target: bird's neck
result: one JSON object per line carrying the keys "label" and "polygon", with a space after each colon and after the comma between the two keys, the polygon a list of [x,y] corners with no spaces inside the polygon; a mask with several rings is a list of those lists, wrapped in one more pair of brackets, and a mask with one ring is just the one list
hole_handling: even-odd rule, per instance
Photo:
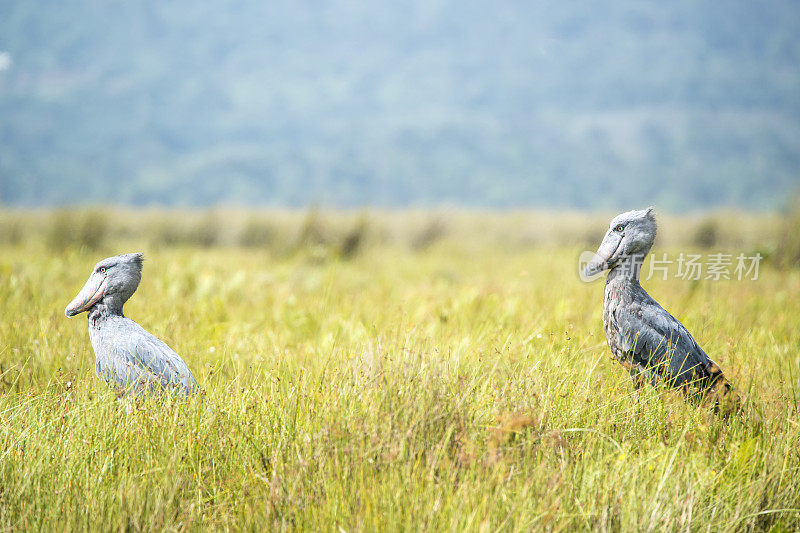
{"label": "bird's neck", "polygon": [[606,282],[607,284],[614,283],[627,283],[639,285],[641,270],[645,258],[645,254],[634,254],[623,257],[609,272]]}
{"label": "bird's neck", "polygon": [[116,299],[107,299],[105,298],[98,302],[89,310],[88,315],[89,324],[93,327],[111,317],[123,317],[122,308],[123,302],[121,302]]}

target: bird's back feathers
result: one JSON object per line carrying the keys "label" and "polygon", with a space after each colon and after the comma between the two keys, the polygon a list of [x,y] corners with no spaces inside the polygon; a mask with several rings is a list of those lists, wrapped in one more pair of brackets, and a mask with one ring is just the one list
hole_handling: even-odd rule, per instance
{"label": "bird's back feathers", "polygon": [[90,335],[96,358],[96,371],[98,375],[116,386],[119,390],[140,392],[157,389],[173,392],[194,392],[197,387],[196,381],[180,356],[165,343],[128,318],[119,316],[110,316],[102,323],[90,328]]}
{"label": "bird's back feathers", "polygon": [[637,372],[654,381],[663,380],[667,385],[686,389],[691,385],[696,385],[707,391],[726,396],[731,388],[720,368],[705,352],[681,323],[654,300],[634,279],[616,279],[607,284],[604,302],[604,323],[608,344],[616,358],[625,362],[634,377]]}

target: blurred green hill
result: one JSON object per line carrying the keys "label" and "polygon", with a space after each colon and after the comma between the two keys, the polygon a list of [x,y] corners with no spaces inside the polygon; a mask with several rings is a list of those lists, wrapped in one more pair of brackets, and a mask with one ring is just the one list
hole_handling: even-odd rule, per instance
{"label": "blurred green hill", "polygon": [[800,3],[789,1],[563,2],[422,0],[383,2],[142,1],[34,0],[0,4],[0,202],[21,206],[109,202],[130,204],[209,205],[228,203],[252,205],[419,206],[454,204],[466,206],[612,208],[656,203],[671,211],[725,205],[759,209],[778,208],[800,181]]}

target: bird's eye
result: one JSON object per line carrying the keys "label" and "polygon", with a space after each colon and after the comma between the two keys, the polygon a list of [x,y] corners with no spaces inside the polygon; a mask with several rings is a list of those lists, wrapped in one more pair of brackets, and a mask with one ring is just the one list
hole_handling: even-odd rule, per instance
{"label": "bird's eye", "polygon": [[620,224],[619,224],[613,229],[617,232],[622,232],[624,229],[624,225]]}
{"label": "bird's eye", "polygon": [[106,270],[106,267],[102,267],[98,270],[103,273],[106,272],[107,268]]}

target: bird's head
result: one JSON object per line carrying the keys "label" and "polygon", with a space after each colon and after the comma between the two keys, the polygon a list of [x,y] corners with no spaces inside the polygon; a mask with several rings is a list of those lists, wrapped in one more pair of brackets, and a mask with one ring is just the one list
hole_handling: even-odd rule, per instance
{"label": "bird's head", "polygon": [[121,310],[122,306],[131,296],[135,291],[140,283],[143,258],[142,253],[128,253],[104,259],[96,264],[88,280],[79,293],[65,309],[65,316],[71,317],[88,310],[102,302],[112,308],[117,308]]}
{"label": "bird's head", "polygon": [[616,216],[612,220],[600,246],[591,261],[586,265],[584,273],[587,277],[595,275],[607,269],[612,269],[623,259],[627,257],[636,256],[643,258],[649,251],[655,239],[657,228],[653,207],[648,207],[647,209],[629,211]]}

